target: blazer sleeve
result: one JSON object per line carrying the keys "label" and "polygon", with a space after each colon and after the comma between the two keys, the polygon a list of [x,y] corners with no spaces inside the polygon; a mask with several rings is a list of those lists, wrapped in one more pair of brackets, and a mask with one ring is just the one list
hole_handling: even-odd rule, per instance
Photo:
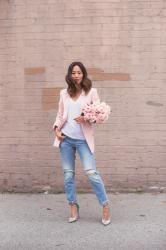
{"label": "blazer sleeve", "polygon": [[63,118],[64,107],[62,95],[62,89],[60,92],[60,97],[58,105],[58,110],[55,121],[53,125],[53,129],[56,129],[54,128],[59,127]]}
{"label": "blazer sleeve", "polygon": [[92,102],[96,102],[100,103],[100,99],[96,88],[94,88],[92,94]]}

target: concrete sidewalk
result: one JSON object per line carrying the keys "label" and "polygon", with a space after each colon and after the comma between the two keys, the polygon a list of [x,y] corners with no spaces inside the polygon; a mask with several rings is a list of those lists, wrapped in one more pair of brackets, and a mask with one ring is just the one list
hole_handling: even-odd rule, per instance
{"label": "concrete sidewalk", "polygon": [[112,224],[106,227],[101,224],[101,216],[102,208],[100,207],[94,194],[78,194],[78,198],[80,206],[80,220],[71,224],[68,223],[69,209],[64,194],[0,194],[0,250],[53,250],[57,249],[64,250],[76,249],[103,250],[109,249],[114,250],[166,250],[166,194],[139,194],[131,193],[129,194],[109,194],[112,204],[111,208],[112,214]]}

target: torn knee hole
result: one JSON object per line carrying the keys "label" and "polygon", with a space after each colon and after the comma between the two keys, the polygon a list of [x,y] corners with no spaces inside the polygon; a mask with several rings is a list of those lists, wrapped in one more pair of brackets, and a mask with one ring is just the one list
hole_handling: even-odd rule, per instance
{"label": "torn knee hole", "polygon": [[75,172],[71,170],[64,170],[64,173],[73,174],[75,174]]}
{"label": "torn knee hole", "polygon": [[87,174],[89,175],[93,175],[97,173],[96,172],[95,170],[87,170]]}

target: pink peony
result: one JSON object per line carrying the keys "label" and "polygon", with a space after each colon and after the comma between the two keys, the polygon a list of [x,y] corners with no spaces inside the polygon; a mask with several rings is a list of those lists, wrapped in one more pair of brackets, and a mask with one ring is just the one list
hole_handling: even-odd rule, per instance
{"label": "pink peony", "polygon": [[95,103],[88,104],[84,107],[82,111],[82,115],[83,115],[85,120],[90,122],[93,123],[102,123],[108,120],[109,115],[111,110],[110,106],[108,105],[104,102],[98,103],[99,102]]}

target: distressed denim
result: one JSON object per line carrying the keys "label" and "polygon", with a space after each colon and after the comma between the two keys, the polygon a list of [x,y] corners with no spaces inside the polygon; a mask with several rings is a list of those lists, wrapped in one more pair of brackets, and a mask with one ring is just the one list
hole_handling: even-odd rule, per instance
{"label": "distressed denim", "polygon": [[108,200],[104,185],[101,177],[99,173],[96,169],[96,165],[95,161],[94,154],[92,154],[86,141],[87,140],[73,139],[69,137],[67,135],[64,140],[61,142],[60,146],[61,160],[64,173],[64,183],[65,191],[69,204],[77,203],[76,185],[75,180],[75,165],[76,153],[77,151],[79,155],[84,169],[85,170],[94,191],[97,197],[100,204],[104,206],[108,203]]}

